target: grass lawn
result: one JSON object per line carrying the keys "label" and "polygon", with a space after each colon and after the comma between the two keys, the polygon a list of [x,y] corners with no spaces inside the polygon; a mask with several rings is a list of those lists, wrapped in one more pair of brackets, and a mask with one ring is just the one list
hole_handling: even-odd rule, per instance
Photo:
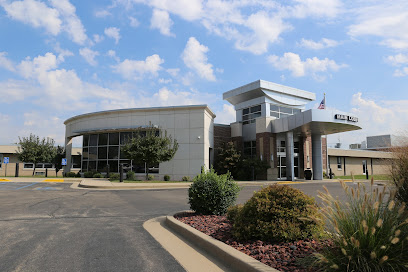
{"label": "grass lawn", "polygon": [[[369,175],[369,179],[370,181],[372,176],[374,179],[375,180],[390,180],[390,176],[388,175],[372,175],[374,176]],[[350,176],[336,176],[333,178],[338,179],[352,179],[352,178],[351,174]],[[354,175],[354,179],[362,179],[362,180],[366,179],[366,175]]]}

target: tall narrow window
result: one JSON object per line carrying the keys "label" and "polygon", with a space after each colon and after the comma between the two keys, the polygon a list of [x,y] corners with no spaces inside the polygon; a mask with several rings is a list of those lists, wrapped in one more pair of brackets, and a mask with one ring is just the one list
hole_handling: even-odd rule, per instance
{"label": "tall narrow window", "polygon": [[337,169],[340,170],[342,169],[342,162],[341,157],[337,157]]}

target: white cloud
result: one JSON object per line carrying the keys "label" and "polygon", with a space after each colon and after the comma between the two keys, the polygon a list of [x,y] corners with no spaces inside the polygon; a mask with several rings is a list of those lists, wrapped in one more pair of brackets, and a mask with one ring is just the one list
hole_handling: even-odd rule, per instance
{"label": "white cloud", "polygon": [[137,0],[134,2],[141,2],[158,9],[165,10],[169,12],[177,15],[186,20],[191,21],[195,20],[200,19],[203,13],[203,7],[202,0]]}
{"label": "white cloud", "polygon": [[65,61],[65,57],[72,56],[74,56],[74,54],[70,51],[66,49],[63,49],[61,48],[59,43],[57,43],[54,48],[55,52],[58,53],[58,61],[62,62]]}
{"label": "white cloud", "polygon": [[10,61],[7,57],[6,58],[7,54],[6,52],[0,52],[0,68],[3,68],[10,71],[14,71],[15,70],[14,65],[11,60]]}
{"label": "white cloud", "polygon": [[333,18],[337,16],[338,14],[342,12],[342,4],[340,0],[295,0],[296,5],[287,8],[288,16],[297,18],[314,17],[322,17]]}
{"label": "white cloud", "polygon": [[393,75],[396,77],[403,77],[408,75],[408,67],[402,67],[400,66],[408,65],[408,55],[399,53],[401,54],[398,54],[393,56],[389,56],[385,58],[385,61],[393,66],[399,67],[401,67],[395,70]]}
{"label": "white cloud", "polygon": [[108,56],[112,58],[116,61],[119,62],[120,60],[118,56],[117,58],[116,52],[113,50],[109,50],[107,53]]}
{"label": "white cloud", "polygon": [[98,43],[104,40],[104,36],[103,35],[95,34],[94,33],[93,38],[94,42],[97,43]]}
{"label": "white cloud", "polygon": [[236,112],[233,105],[225,104],[223,104],[223,106],[222,110],[215,113],[216,115],[215,123],[224,124],[229,124],[236,121]]}
{"label": "white cloud", "polygon": [[102,10],[99,10],[95,11],[94,15],[96,16],[94,17],[100,18],[104,18],[109,16],[112,15],[108,10],[100,9]]}
{"label": "white cloud", "polygon": [[21,81],[10,79],[6,81],[0,82],[0,97],[7,97],[7,99],[0,99],[0,103],[3,103],[10,104],[16,101],[21,101],[37,95],[40,91],[36,86],[34,86],[29,82]]}
{"label": "white cloud", "polygon": [[90,65],[95,66],[97,65],[97,61],[95,59],[99,54],[99,52],[91,50],[92,49],[86,48],[83,48],[79,49],[79,51],[80,54]]}
{"label": "white cloud", "polygon": [[141,23],[137,20],[138,19],[131,16],[129,16],[130,23],[130,27],[131,26],[135,28],[139,26],[140,24]]}
{"label": "white cloud", "polygon": [[84,27],[82,23],[76,14],[76,8],[67,0],[49,0],[52,6],[57,9],[63,18],[63,23],[62,27],[68,34],[74,42],[80,44],[84,44],[88,38],[85,32],[86,32]]}
{"label": "white cloud", "polygon": [[326,48],[335,47],[339,45],[339,44],[337,41],[325,38],[322,38],[321,40],[317,42],[312,40],[302,39],[300,43],[299,42],[299,46],[310,49],[317,50],[323,49]]}
{"label": "white cloud", "polygon": [[159,83],[163,84],[167,84],[172,82],[172,79],[168,79],[160,78],[159,81]]}
{"label": "white cloud", "polygon": [[162,69],[161,64],[163,64],[164,60],[160,58],[160,56],[156,54],[147,57],[145,60],[132,60],[126,59],[122,62],[116,65],[112,66],[114,71],[115,72],[121,74],[124,78],[129,79],[139,79],[146,74],[150,74],[154,76],[158,76],[158,71]]}
{"label": "white cloud", "polygon": [[194,37],[190,37],[182,54],[182,58],[186,66],[191,69],[195,71],[200,77],[210,81],[214,81],[216,80],[213,69],[213,65],[209,63],[206,54],[209,50],[207,47],[199,43]]}
{"label": "white cloud", "polygon": [[7,13],[9,17],[37,28],[44,28],[50,34],[56,36],[62,31],[67,32],[70,37],[75,43],[82,44],[87,40],[84,28],[80,20],[77,16],[75,7],[67,0],[49,0],[51,7],[48,6],[43,2],[32,0],[24,0],[22,1],[15,1],[11,3],[4,1],[0,3]]}
{"label": "white cloud", "polygon": [[33,0],[24,0],[22,1],[15,1],[10,3],[4,2],[0,3],[8,14],[8,16],[14,19],[30,25],[37,28],[45,28],[47,32],[53,35],[58,35],[61,30],[62,21],[59,17],[59,12],[55,9],[49,7],[42,2],[37,1]]}
{"label": "white cloud", "polygon": [[58,61],[57,57],[53,54],[48,52],[43,56],[39,56],[31,60],[31,58],[27,58],[23,61],[17,66],[20,74],[25,78],[31,78],[42,77],[50,70],[57,68],[58,62]]}
{"label": "white cloud", "polygon": [[151,23],[150,27],[153,29],[157,29],[159,30],[161,34],[168,36],[176,36],[170,31],[172,24],[173,26],[173,21],[171,20],[168,12],[164,10],[154,9],[153,12],[151,19]]}
{"label": "white cloud", "polygon": [[171,76],[176,77],[180,71],[180,69],[178,68],[169,68],[171,69],[166,69],[166,72],[170,74]]}
{"label": "white cloud", "polygon": [[365,36],[375,36],[380,38],[383,45],[396,49],[408,49],[408,34],[407,30],[408,22],[408,2],[404,0],[395,0],[393,1],[387,1],[383,3],[379,3],[375,2],[371,5],[355,9],[356,23],[350,26],[349,29],[348,34],[354,37]]}
{"label": "white cloud", "polygon": [[214,100],[215,98],[214,94],[204,93],[192,90],[188,91],[170,91],[167,87],[163,87],[157,92],[150,96],[140,96],[137,101],[141,105],[144,107],[155,106],[168,106],[191,105],[196,105],[201,104],[208,103]]}
{"label": "white cloud", "polygon": [[408,76],[408,67],[404,67],[400,69],[396,69],[394,72],[393,76],[398,77],[403,77]]}
{"label": "white cloud", "polygon": [[274,55],[269,56],[268,60],[276,69],[281,70],[288,70],[292,72],[292,76],[297,77],[302,77],[307,75],[311,75],[313,77],[318,80],[323,80],[325,77],[321,75],[321,73],[333,71],[337,71],[342,68],[347,67],[347,65],[343,64],[338,64],[333,60],[327,58],[323,59],[319,59],[316,57],[308,58],[304,61],[301,60],[300,56],[296,54],[291,52],[287,52],[281,57]]}
{"label": "white cloud", "polygon": [[108,27],[110,28],[105,28],[104,32],[106,36],[114,39],[116,44],[118,44],[119,40],[121,37],[119,31],[120,33],[120,29],[115,27]]}

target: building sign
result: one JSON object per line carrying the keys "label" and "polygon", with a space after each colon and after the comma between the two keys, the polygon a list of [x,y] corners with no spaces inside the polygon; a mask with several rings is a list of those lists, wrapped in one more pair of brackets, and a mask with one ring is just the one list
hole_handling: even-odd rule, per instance
{"label": "building sign", "polygon": [[351,116],[340,114],[335,114],[335,119],[340,120],[345,120],[353,122],[358,122],[358,118],[353,116]]}
{"label": "building sign", "polygon": [[62,158],[62,163],[61,164],[62,166],[66,166],[67,164],[67,159],[66,158]]}
{"label": "building sign", "polygon": [[4,161],[3,162],[4,164],[8,164],[9,162],[9,157],[4,157]]}

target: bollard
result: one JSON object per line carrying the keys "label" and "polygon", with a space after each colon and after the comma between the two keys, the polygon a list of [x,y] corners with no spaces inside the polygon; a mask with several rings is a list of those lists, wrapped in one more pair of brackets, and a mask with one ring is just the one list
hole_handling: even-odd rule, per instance
{"label": "bollard", "polygon": [[120,164],[120,182],[123,182],[123,164]]}
{"label": "bollard", "polygon": [[107,178],[109,178],[110,172],[110,167],[108,163],[107,165]]}
{"label": "bollard", "polygon": [[15,173],[15,177],[19,177],[19,163],[16,163]]}
{"label": "bollard", "polygon": [[48,168],[44,169],[46,170],[45,173],[45,177],[48,177]]}

